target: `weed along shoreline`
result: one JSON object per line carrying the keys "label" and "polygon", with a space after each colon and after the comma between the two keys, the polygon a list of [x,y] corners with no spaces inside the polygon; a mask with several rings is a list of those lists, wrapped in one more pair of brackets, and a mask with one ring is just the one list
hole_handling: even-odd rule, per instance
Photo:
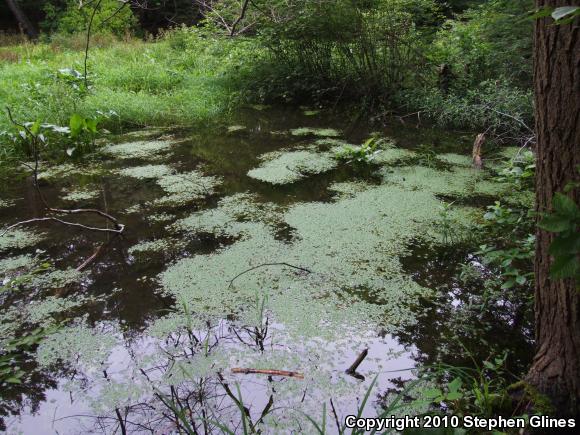
{"label": "weed along shoreline", "polygon": [[570,53],[580,46],[576,33],[580,8],[549,0],[267,0],[142,2],[135,0],[6,0],[0,4],[0,430],[8,434],[177,434],[181,435],[318,434],[548,434],[575,429],[580,411],[579,323],[572,313],[580,312],[578,128],[573,119],[580,107],[572,95],[580,72]]}

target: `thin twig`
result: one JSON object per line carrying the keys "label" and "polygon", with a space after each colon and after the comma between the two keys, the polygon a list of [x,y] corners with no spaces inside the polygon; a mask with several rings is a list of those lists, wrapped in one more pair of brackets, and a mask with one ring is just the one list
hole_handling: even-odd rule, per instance
{"label": "thin twig", "polygon": [[98,0],[98,2],[95,6],[92,12],[87,31],[86,40],[85,52],[84,65],[84,81],[86,90],[88,90],[88,66],[87,68],[88,61],[90,42],[91,32],[94,18],[98,9],[99,9],[101,4],[103,0]]}
{"label": "thin twig", "polygon": [[298,372],[281,370],[262,369],[240,368],[232,368],[231,371],[236,374],[263,374],[267,375],[287,377],[299,379],[304,379],[304,375]]}
{"label": "thin twig", "polygon": [[312,273],[312,271],[308,269],[283,262],[278,262],[276,263],[266,263],[255,266],[244,271],[235,276],[234,278],[230,280],[228,288],[229,289],[231,288],[235,280],[245,274],[252,271],[262,267],[273,266],[284,266],[292,268],[303,271],[308,273]]}

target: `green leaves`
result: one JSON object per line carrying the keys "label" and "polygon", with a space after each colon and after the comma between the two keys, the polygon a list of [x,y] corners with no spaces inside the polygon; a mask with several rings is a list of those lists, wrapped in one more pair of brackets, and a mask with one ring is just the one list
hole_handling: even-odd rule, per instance
{"label": "green leaves", "polygon": [[562,193],[556,193],[552,201],[553,213],[545,214],[542,220],[538,225],[541,229],[556,234],[549,248],[549,253],[554,257],[554,261],[551,267],[550,273],[553,279],[560,279],[573,278],[579,281],[580,275],[580,265],[578,260],[580,252],[580,235],[577,230],[580,225],[580,210],[577,204],[568,196]]}
{"label": "green leaves", "polygon": [[580,6],[565,6],[563,7],[559,7],[555,9],[551,14],[552,18],[557,21],[566,18],[572,18],[580,14]]}
{"label": "green leaves", "polygon": [[555,21],[559,25],[564,24],[568,24],[572,22],[574,18],[580,15],[580,6],[564,6],[555,8],[548,6],[547,7],[541,8],[535,11],[530,17],[532,19],[536,19],[545,18],[551,16]]}

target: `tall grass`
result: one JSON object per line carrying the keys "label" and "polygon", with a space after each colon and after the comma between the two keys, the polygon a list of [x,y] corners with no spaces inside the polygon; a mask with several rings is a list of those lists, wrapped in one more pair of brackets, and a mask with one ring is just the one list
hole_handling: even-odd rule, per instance
{"label": "tall grass", "polygon": [[[245,39],[229,40],[225,38],[202,36],[193,31],[179,30],[152,42],[129,39],[122,41],[110,38],[96,38],[95,46],[90,50],[89,65],[89,92],[81,92],[57,72],[66,68],[83,71],[84,54],[78,36],[60,37],[53,42],[34,44],[27,43],[0,48],[0,59],[5,59],[0,65],[0,102],[2,107],[9,106],[19,121],[39,121],[66,126],[71,115],[75,112],[87,117],[99,112],[114,112],[118,115],[106,122],[105,127],[112,129],[124,126],[169,125],[189,125],[197,122],[220,119],[239,99],[249,65],[261,54],[255,42]],[[0,116],[0,131],[11,128],[6,116]]]}

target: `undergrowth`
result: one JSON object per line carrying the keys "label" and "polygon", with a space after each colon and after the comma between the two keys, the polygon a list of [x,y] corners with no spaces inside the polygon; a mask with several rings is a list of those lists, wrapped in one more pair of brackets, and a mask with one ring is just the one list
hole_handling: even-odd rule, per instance
{"label": "undergrowth", "polygon": [[[255,41],[247,39],[228,39],[188,29],[183,29],[168,33],[152,43],[133,39],[121,41],[112,38],[93,47],[89,52],[87,89],[81,92],[63,71],[75,71],[82,75],[84,68],[84,52],[79,45],[62,43],[62,36],[52,43],[24,44],[0,48],[0,58],[12,60],[0,65],[0,99],[3,107],[11,107],[16,119],[67,126],[72,115],[77,113],[86,118],[94,117],[99,113],[114,113],[118,115],[103,121],[103,127],[117,131],[125,127],[135,127],[151,125],[189,125],[203,121],[220,120],[239,100],[244,82],[249,81],[249,65],[262,54]],[[11,130],[10,122],[6,116],[0,116],[0,130]]]}

